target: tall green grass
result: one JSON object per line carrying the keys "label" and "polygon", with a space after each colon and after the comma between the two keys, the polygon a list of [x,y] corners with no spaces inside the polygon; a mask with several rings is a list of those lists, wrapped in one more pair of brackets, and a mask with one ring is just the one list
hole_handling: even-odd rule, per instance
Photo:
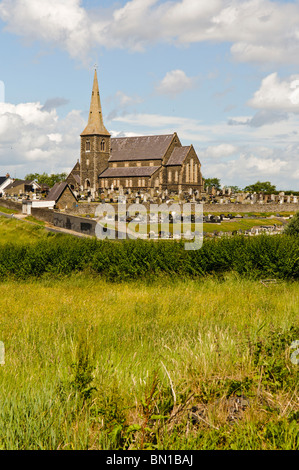
{"label": "tall green grass", "polygon": [[[149,285],[141,280],[116,284],[81,273],[60,280],[52,279],[2,282],[0,286],[0,339],[5,345],[5,364],[0,367],[0,449],[254,449],[298,449],[298,367],[290,359],[292,341],[299,339],[298,306],[299,288],[297,283],[282,282],[268,287],[259,282],[230,275],[221,280],[158,280]],[[245,397],[249,405],[231,420],[230,400]]]}
{"label": "tall green grass", "polygon": [[35,243],[38,239],[45,238],[49,238],[54,235],[48,232],[42,227],[25,222],[14,218],[13,219],[0,216],[0,247],[8,243],[15,245]]}

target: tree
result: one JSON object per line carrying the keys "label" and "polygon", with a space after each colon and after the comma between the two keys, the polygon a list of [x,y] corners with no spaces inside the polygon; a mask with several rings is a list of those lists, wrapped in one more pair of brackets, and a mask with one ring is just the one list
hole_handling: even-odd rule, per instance
{"label": "tree", "polygon": [[297,212],[292,218],[289,223],[285,226],[284,231],[285,234],[289,235],[293,235],[299,237],[299,212]]}
{"label": "tree", "polygon": [[253,192],[259,193],[272,194],[276,192],[276,186],[272,185],[269,181],[263,182],[258,181],[257,183],[247,186],[244,188],[244,192],[246,192],[255,193]]}
{"label": "tree", "polygon": [[216,190],[220,190],[221,189],[220,180],[217,178],[206,178],[204,181],[204,185],[205,189],[212,186],[215,187]]}
{"label": "tree", "polygon": [[56,174],[52,174],[48,175],[48,174],[44,172],[43,174],[35,173],[28,174],[25,176],[25,180],[35,181],[39,184],[47,184],[50,188],[53,187],[55,183],[64,181],[68,175],[65,173]]}
{"label": "tree", "polygon": [[243,191],[237,186],[230,186],[231,189],[233,193],[237,193]]}

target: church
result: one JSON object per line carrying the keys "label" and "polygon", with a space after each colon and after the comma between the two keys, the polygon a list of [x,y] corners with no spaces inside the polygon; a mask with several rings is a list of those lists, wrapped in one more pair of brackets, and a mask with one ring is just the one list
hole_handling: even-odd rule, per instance
{"label": "church", "polygon": [[80,159],[66,179],[71,188],[90,195],[96,197],[107,189],[118,189],[138,191],[148,191],[152,189],[177,193],[191,190],[200,192],[204,189],[201,171],[201,165],[193,145],[182,146],[177,133],[162,135],[152,135],[133,137],[112,137],[104,124],[99,89],[97,74],[95,69],[88,121],[87,125],[81,134],[81,144]]}

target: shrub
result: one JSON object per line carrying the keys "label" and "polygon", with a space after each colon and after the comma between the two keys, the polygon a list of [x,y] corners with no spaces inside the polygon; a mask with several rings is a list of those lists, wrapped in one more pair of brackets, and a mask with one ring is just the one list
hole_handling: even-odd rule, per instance
{"label": "shrub", "polygon": [[297,212],[291,220],[286,226],[284,230],[284,232],[285,234],[294,236],[299,237],[299,212]]}
{"label": "shrub", "polygon": [[196,251],[186,251],[182,241],[156,241],[135,240],[117,241],[90,239],[83,239],[62,235],[39,240],[30,244],[3,244],[0,249],[0,278],[11,276],[18,278],[25,278],[29,276],[39,277],[46,273],[53,275],[68,275],[74,272],[88,270],[109,280],[150,279],[160,276],[176,276],[193,278],[213,274],[220,275],[229,271],[235,271],[241,275],[257,278],[270,276],[280,279],[299,279],[299,251],[298,236],[279,235],[272,237],[265,235],[249,238],[238,236],[231,238],[214,239],[205,241],[201,249]]}

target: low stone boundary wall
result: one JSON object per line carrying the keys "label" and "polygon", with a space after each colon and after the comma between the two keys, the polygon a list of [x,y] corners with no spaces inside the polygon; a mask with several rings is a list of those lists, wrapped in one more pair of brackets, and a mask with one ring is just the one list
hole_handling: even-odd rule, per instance
{"label": "low stone boundary wall", "polygon": [[8,200],[0,198],[0,206],[4,207],[9,209],[16,210],[16,212],[21,212],[22,210],[22,204],[11,200]]}
{"label": "low stone boundary wall", "polygon": [[58,227],[70,230],[88,235],[95,236],[95,232],[96,222],[95,220],[83,217],[78,217],[73,215],[54,212],[53,217],[53,224]]}
{"label": "low stone boundary wall", "polygon": [[[253,204],[245,204],[230,203],[226,204],[203,204],[203,211],[211,213],[216,212],[227,214],[230,213],[239,213],[254,212],[261,213],[270,212],[274,213],[287,212],[295,212],[299,211],[299,203],[292,203],[274,204],[270,203],[260,204],[257,203]],[[97,207],[100,203],[79,203],[76,207],[71,210],[66,211],[66,213],[79,215],[88,214],[94,214]],[[148,202],[144,204],[148,210],[149,204]]]}
{"label": "low stone boundary wall", "polygon": [[231,213],[247,213],[251,212],[264,213],[269,212],[273,213],[290,212],[295,212],[299,211],[299,203],[293,203],[273,204],[269,203],[261,204],[237,204],[230,203],[226,204],[204,204],[203,212],[217,212],[226,214]]}

